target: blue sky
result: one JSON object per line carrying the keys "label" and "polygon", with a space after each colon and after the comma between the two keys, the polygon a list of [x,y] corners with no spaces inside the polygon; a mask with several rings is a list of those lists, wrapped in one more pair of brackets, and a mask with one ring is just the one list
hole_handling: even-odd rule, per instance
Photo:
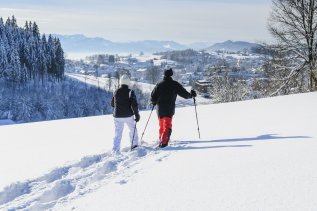
{"label": "blue sky", "polygon": [[271,38],[267,30],[267,18],[270,12],[271,0],[154,0],[117,0],[113,1],[107,0],[56,0],[52,1],[38,0],[1,0],[0,7],[0,13],[3,18],[13,15],[18,19],[18,23],[22,25],[27,20],[36,21],[40,27],[41,33],[78,34],[82,34],[92,37],[103,37],[110,40],[123,42],[149,39],[154,40],[173,40],[181,43],[206,42],[213,43],[230,39],[234,40],[257,41],[269,41]]}

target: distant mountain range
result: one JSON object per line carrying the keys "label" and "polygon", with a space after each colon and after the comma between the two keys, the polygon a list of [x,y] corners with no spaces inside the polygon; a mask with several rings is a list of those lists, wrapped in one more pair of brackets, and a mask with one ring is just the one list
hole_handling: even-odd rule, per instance
{"label": "distant mountain range", "polygon": [[164,41],[148,40],[132,42],[112,42],[112,41],[97,37],[95,38],[90,38],[83,35],[53,35],[60,39],[62,45],[65,52],[94,52],[117,53],[138,53],[142,52],[147,53],[157,52],[171,50],[182,50],[188,48],[188,47],[177,43],[173,41]]}
{"label": "distant mountain range", "polygon": [[138,53],[142,52],[147,53],[160,52],[174,50],[184,50],[190,48],[197,50],[204,49],[208,51],[222,50],[233,51],[238,51],[242,50],[246,48],[248,49],[255,46],[258,44],[239,41],[235,42],[231,41],[227,41],[222,43],[217,43],[211,46],[209,43],[194,43],[189,45],[185,45],[172,41],[165,41],[149,40],[130,42],[113,42],[109,40],[99,37],[91,38],[80,34],[76,35],[61,35],[55,34],[54,36],[59,38],[61,42],[63,48],[66,53],[74,52],[79,53],[88,52],[95,53]]}
{"label": "distant mountain range", "polygon": [[257,48],[261,47],[261,45],[254,43],[247,42],[241,41],[233,41],[229,40],[221,43],[217,43],[205,49],[208,52],[216,51],[218,50],[222,50],[232,52],[242,51],[246,49],[249,50],[253,48]]}

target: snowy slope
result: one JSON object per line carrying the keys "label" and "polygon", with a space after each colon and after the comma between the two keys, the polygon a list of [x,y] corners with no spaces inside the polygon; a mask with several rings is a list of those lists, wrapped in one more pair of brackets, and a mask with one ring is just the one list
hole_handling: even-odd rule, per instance
{"label": "snowy slope", "polygon": [[1,120],[0,118],[0,126],[3,125],[8,125],[15,124],[15,122],[9,119],[3,119]]}
{"label": "snowy slope", "polygon": [[[144,136],[144,146],[132,152],[128,151],[127,133],[123,139],[123,153],[115,157],[109,154],[112,145],[113,127],[111,115],[86,118],[4,126],[0,127],[1,140],[0,145],[0,210],[180,210],[317,210],[317,132],[316,127],[317,109],[317,93],[303,94],[224,104],[197,106],[202,139],[198,138],[194,107],[177,108],[173,123],[172,144],[164,150],[153,150],[157,137],[157,121],[154,112]],[[150,112],[141,112],[141,120],[138,124],[140,137]]]}

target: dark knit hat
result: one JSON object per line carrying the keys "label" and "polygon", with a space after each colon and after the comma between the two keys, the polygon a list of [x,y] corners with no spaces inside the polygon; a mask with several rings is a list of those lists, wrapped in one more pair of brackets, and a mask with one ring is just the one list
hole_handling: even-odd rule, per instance
{"label": "dark knit hat", "polygon": [[165,69],[164,72],[164,76],[169,77],[171,77],[173,75],[173,71],[172,68],[168,67],[170,68]]}

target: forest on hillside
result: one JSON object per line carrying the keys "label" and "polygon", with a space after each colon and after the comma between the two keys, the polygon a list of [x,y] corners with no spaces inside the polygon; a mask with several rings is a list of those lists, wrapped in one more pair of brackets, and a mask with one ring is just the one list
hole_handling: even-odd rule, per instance
{"label": "forest on hillside", "polygon": [[59,40],[51,35],[40,34],[39,28],[36,22],[26,22],[24,27],[18,27],[16,18],[8,18],[5,22],[0,17],[0,119],[10,119],[16,122],[28,122],[77,117],[81,117],[111,113],[110,101],[112,94],[103,90],[66,78],[64,74],[64,68],[65,62],[63,49]]}

